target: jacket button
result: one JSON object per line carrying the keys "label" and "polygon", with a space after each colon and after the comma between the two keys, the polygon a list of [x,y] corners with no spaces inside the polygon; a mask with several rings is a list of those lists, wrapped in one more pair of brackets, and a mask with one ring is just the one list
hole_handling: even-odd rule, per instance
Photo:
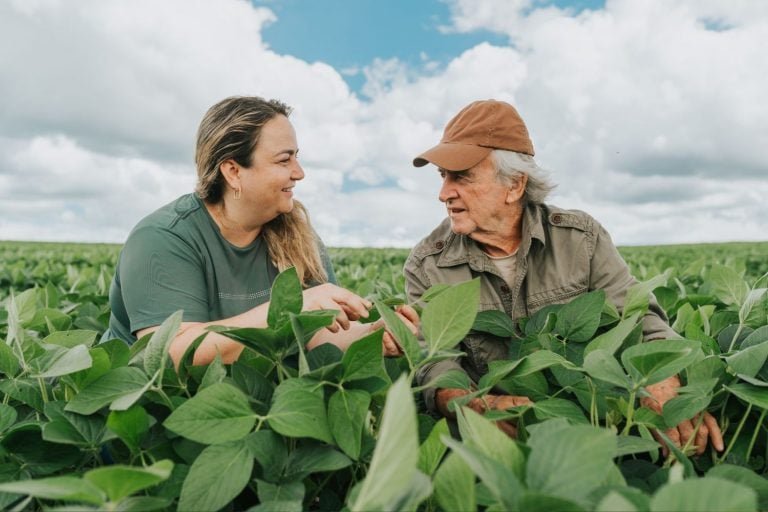
{"label": "jacket button", "polygon": [[435,248],[439,250],[443,249],[444,246],[444,242],[442,241],[437,241],[435,244]]}
{"label": "jacket button", "polygon": [[562,217],[560,214],[556,214],[552,216],[551,221],[553,224],[557,224],[561,223],[562,219]]}
{"label": "jacket button", "polygon": [[510,288],[505,284],[503,286],[502,284],[500,288],[503,293],[508,293],[510,292]]}

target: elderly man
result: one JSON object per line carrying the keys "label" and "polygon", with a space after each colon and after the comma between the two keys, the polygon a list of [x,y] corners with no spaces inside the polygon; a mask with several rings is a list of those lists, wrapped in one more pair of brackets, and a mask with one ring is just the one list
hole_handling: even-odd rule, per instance
{"label": "elderly man", "polygon": [[[526,126],[514,107],[500,100],[474,101],[458,113],[447,125],[441,142],[413,160],[415,166],[436,165],[443,180],[438,199],[447,207],[448,218],[414,248],[405,265],[406,288],[410,301],[417,301],[430,286],[440,283],[457,283],[479,276],[481,280],[480,310],[503,310],[513,319],[529,316],[544,306],[568,302],[580,294],[599,289],[621,310],[627,290],[635,281],[604,228],[585,212],[560,209],[543,203],[553,186],[533,159],[534,151]],[[508,346],[504,339],[472,332],[461,344],[466,356],[459,361],[441,361],[424,369],[418,377],[422,384],[451,369],[463,370],[475,382],[486,372],[490,361],[508,358]],[[665,433],[678,445],[685,444],[693,435],[697,452],[702,454],[709,438],[717,450],[723,449],[721,432],[715,419],[707,412],[697,432],[694,421],[688,420]],[[653,300],[642,321],[644,340],[678,337],[665,321],[664,313]],[[643,400],[645,405],[659,412],[664,403],[676,395],[680,382],[676,376],[647,388],[651,395]],[[468,406],[482,413],[488,408],[501,410],[531,402],[524,396],[488,395],[483,399],[473,399]],[[448,402],[467,393],[464,389],[431,389],[424,395],[428,407],[450,417]],[[513,437],[517,433],[513,424],[499,421],[499,427]]]}

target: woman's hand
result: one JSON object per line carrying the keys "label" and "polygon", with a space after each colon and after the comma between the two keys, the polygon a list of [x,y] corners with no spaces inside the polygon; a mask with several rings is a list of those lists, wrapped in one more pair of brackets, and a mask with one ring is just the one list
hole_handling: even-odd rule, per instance
{"label": "woman's hand", "polygon": [[327,283],[310,288],[303,291],[303,310],[307,311],[320,310],[339,310],[334,323],[327,327],[328,330],[335,333],[341,329],[346,330],[350,328],[350,322],[369,316],[369,310],[372,306],[371,302],[357,295],[350,291],[330,283]]}

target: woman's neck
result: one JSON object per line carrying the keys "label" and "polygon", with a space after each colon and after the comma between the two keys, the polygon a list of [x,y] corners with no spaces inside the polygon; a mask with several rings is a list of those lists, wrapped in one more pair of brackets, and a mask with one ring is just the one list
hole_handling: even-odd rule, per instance
{"label": "woman's neck", "polygon": [[232,244],[239,247],[244,247],[250,245],[258,236],[263,228],[263,224],[248,223],[238,209],[232,205],[228,206],[226,200],[222,200],[214,204],[204,203],[207,209],[217,225],[223,237]]}

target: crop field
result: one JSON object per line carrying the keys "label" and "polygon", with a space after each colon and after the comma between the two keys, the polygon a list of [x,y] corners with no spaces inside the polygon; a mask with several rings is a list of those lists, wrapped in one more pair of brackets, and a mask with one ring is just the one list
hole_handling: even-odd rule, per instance
{"label": "crop field", "polygon": [[[0,242],[0,509],[37,510],[65,507],[80,510],[343,510],[616,510],[639,511],[698,510],[768,510],[768,242],[620,248],[639,284],[631,289],[621,314],[596,290],[565,304],[550,306],[516,323],[493,311],[478,314],[479,281],[432,289],[421,304],[421,340],[400,325],[390,306],[404,301],[402,269],[408,250],[330,249],[339,283],[371,299],[404,349],[402,358],[382,358],[380,331],[356,342],[344,353],[329,343],[307,352],[305,341],[333,320],[333,312],[302,312],[301,288],[293,270],[282,272],[273,285],[267,329],[214,328],[249,347],[234,365],[191,366],[191,349],[177,371],[172,367],[166,349],[182,317],[177,312],[158,331],[129,347],[120,340],[99,341],[109,318],[108,290],[120,246]],[[476,384],[449,372],[436,386],[466,388],[476,397],[494,388],[530,397],[534,404],[482,416],[460,408],[453,433],[446,421],[427,415],[414,376],[423,365],[458,355],[458,344],[471,329],[509,338],[510,359],[490,364],[489,372]],[[724,434],[725,450],[696,456],[688,445],[663,458],[650,431],[668,428],[706,408],[717,419]],[[643,343],[640,324],[652,291],[681,339]],[[678,374],[685,385],[660,416],[639,404],[646,386]],[[519,439],[509,439],[490,420],[513,418],[518,422]]]}

